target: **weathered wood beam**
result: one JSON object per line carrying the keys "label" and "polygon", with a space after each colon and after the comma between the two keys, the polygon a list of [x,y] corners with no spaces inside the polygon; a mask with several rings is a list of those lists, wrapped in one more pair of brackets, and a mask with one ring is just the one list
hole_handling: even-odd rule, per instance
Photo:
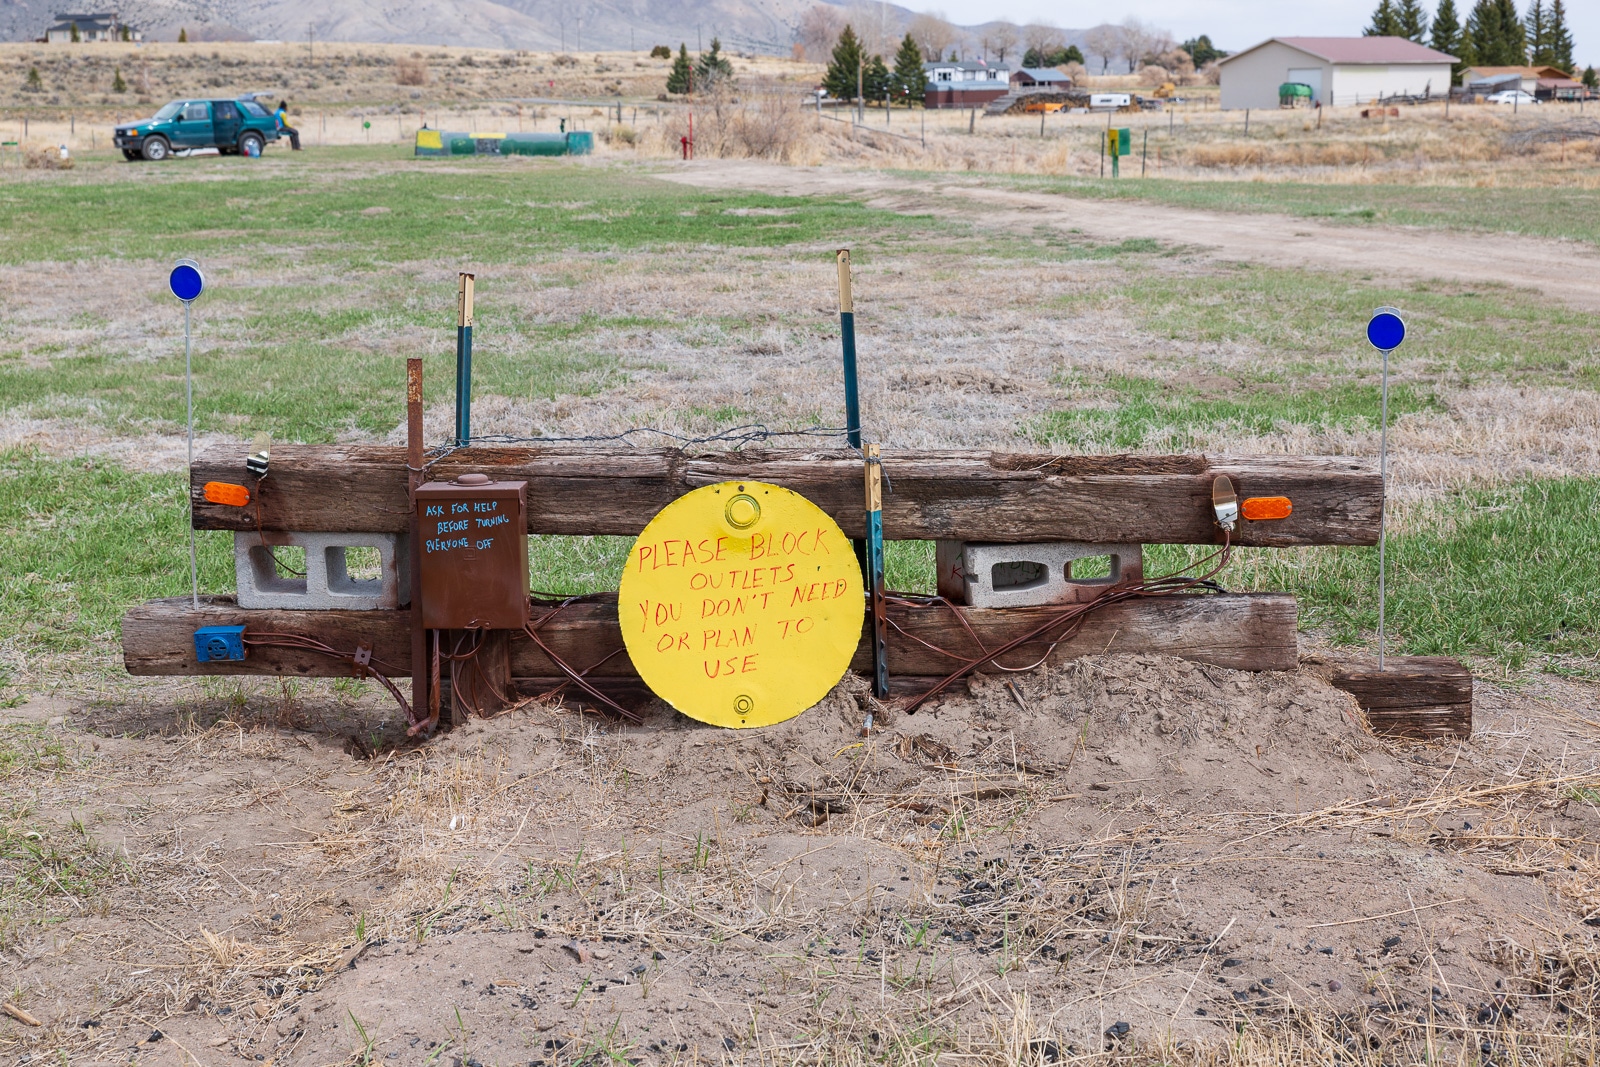
{"label": "weathered wood beam", "polygon": [[[1373,464],[1361,459],[1311,457],[1102,456],[1080,457],[983,452],[919,452],[884,450],[884,530],[890,540],[1207,544],[1220,540],[1210,504],[1212,482],[1219,473],[1231,476],[1241,496],[1286,496],[1292,501],[1293,515],[1279,521],[1241,522],[1234,543],[1247,546],[1368,545],[1377,541],[1382,486]],[[528,482],[528,528],[531,533],[637,535],[660,508],[692,489],[727,480],[751,479],[784,485],[818,503],[852,537],[864,536],[860,457],[845,450],[690,453],[677,450],[604,451],[572,448],[477,447],[453,452],[430,468],[429,477],[446,481],[470,470]],[[196,528],[317,532],[400,532],[406,528],[407,490],[403,449],[388,446],[274,445],[270,477],[258,485],[244,471],[245,446],[207,448],[194,462],[191,490]],[[201,493],[208,480],[249,484],[254,498],[246,509],[212,504]]]}
{"label": "weathered wood beam", "polygon": [[1457,660],[1441,657],[1386,657],[1384,671],[1378,671],[1376,662],[1344,665],[1336,669],[1330,678],[1331,684],[1354,695],[1376,734],[1423,740],[1471,737],[1472,726],[1473,680],[1469,670]]}
{"label": "weathered wood beam", "polygon": [[[133,675],[236,675],[287,674],[313,677],[350,676],[348,663],[295,649],[254,647],[245,662],[196,662],[191,634],[202,625],[244,625],[249,636],[279,633],[306,635],[345,652],[363,643],[373,649],[374,664],[394,675],[410,674],[409,613],[402,611],[242,610],[227,597],[210,597],[195,611],[186,597],[152,601],[133,608],[122,622],[126,670]],[[1226,594],[1137,599],[1114,604],[1092,614],[1078,633],[1054,648],[1051,664],[1100,653],[1163,653],[1238,670],[1287,670],[1297,665],[1295,598],[1282,594]],[[890,603],[889,665],[894,676],[939,676],[953,671],[964,657],[979,655],[967,627],[990,649],[1029,631],[1050,615],[1050,608],[980,609]],[[615,602],[583,601],[552,611],[554,605],[534,608],[542,639],[566,664],[597,679],[634,680],[638,678],[624,648]],[[533,642],[512,635],[511,672],[512,678],[551,678],[563,673]],[[1026,665],[1044,653],[1040,643],[1003,657],[1005,666]],[[864,634],[852,667],[871,671],[870,647]],[[948,657],[925,647],[918,639],[956,654]]]}

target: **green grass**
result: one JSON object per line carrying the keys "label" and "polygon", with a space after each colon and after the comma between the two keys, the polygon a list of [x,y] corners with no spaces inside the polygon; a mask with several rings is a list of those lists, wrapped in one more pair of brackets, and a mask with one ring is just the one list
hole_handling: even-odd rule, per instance
{"label": "green grass", "polygon": [[[1511,670],[1538,667],[1596,675],[1600,652],[1600,521],[1600,480],[1576,478],[1538,481],[1495,491],[1466,494],[1417,517],[1411,529],[1390,538],[1387,611],[1391,650],[1414,655],[1488,656]],[[1235,566],[1218,579],[1228,588],[1285,590],[1301,598],[1301,627],[1322,629],[1338,644],[1365,644],[1376,631],[1377,548],[1316,547],[1297,549],[1254,549],[1237,552]],[[1195,550],[1169,546],[1147,550],[1146,573],[1168,573]]]}
{"label": "green grass", "polygon": [[767,247],[796,244],[885,245],[947,228],[930,217],[908,217],[845,198],[809,198],[804,211],[778,216],[745,213],[739,209],[795,207],[797,200],[751,193],[706,193],[617,168],[561,161],[459,160],[335,167],[356,155],[339,149],[322,149],[318,165],[263,171],[242,158],[191,159],[132,172],[102,169],[49,182],[0,182],[0,208],[9,223],[0,233],[0,263],[66,263],[103,257],[166,261],[181,255],[250,253],[265,262],[325,263],[352,270],[470,255],[472,262],[510,264],[533,261],[555,252],[663,248]]}
{"label": "green grass", "polygon": [[1243,265],[1219,268],[1200,278],[1157,271],[1133,272],[1111,291],[1087,291],[1060,299],[1060,306],[1087,314],[1107,305],[1122,306],[1151,333],[1172,339],[1207,344],[1249,343],[1270,352],[1257,373],[1283,380],[1357,370],[1364,375],[1373,373],[1380,359],[1365,341],[1365,325],[1375,307],[1391,305],[1401,309],[1407,321],[1407,339],[1392,357],[1392,367],[1423,374],[1448,375],[1459,385],[1490,375],[1513,377],[1519,384],[1546,382],[1600,386],[1600,320],[1591,314],[1548,304],[1498,285],[1460,286],[1422,282],[1403,288],[1358,278]]}
{"label": "green grass", "polygon": [[1157,178],[1105,180],[1095,178],[987,176],[984,180],[1081,198],[1146,200],[1188,208],[1256,213],[1271,212],[1354,225],[1401,225],[1566,238],[1600,243],[1600,190],[1569,188],[1489,188],[1411,185],[1324,184],[1285,182],[1222,181],[1187,181]]}
{"label": "green grass", "polygon": [[[842,242],[873,252],[912,245],[951,226],[838,199],[794,199],[737,193],[707,193],[611,167],[557,162],[481,160],[353,166],[354,156],[330,149],[305,167],[253,171],[243,160],[189,160],[134,172],[106,166],[41,182],[0,181],[0,208],[11,223],[0,230],[0,262],[59,272],[75,262],[128,258],[149,264],[142,302],[158,311],[158,334],[143,326],[133,335],[83,313],[63,313],[58,324],[74,329],[70,341],[36,338],[26,329],[0,337],[0,393],[4,406],[34,416],[86,419],[125,434],[175,431],[185,420],[181,315],[163,285],[168,263],[178,255],[210,256],[207,292],[195,306],[195,381],[197,428],[244,438],[263,430],[280,439],[326,443],[347,434],[383,434],[402,421],[403,355],[425,350],[430,395],[440,396],[453,378],[454,284],[419,284],[416,266],[461,259],[502,269],[481,271],[477,286],[475,394],[533,399],[592,394],[619,381],[618,342],[699,322],[724,333],[771,324],[760,311],[748,322],[687,315],[671,321],[628,313],[564,316],[559,298],[533,313],[529,290],[571,288],[597,259],[670,251],[688,272],[725,250],[803,246],[809,256]],[[318,282],[272,283],[274,265],[317,274]],[[799,205],[805,209],[781,216],[745,214],[739,209]],[[536,274],[507,268],[540,263]]]}
{"label": "green grass", "polygon": [[[1201,430],[1260,435],[1297,425],[1319,429],[1348,428],[1359,425],[1377,425],[1380,408],[1380,386],[1341,382],[1318,389],[1259,382],[1241,386],[1233,396],[1204,396],[1192,388],[1118,375],[1095,392],[1110,392],[1109,407],[1077,407],[1042,417],[1031,430],[1040,443],[1066,445],[1081,450],[1160,448],[1182,451],[1194,449]],[[1437,407],[1428,394],[1406,385],[1390,388],[1390,417]]]}
{"label": "green grass", "polygon": [[[49,460],[24,451],[0,452],[0,540],[7,548],[0,556],[0,641],[17,640],[27,652],[115,651],[123,612],[147,598],[181,595],[189,586],[183,474],[138,474],[101,460]],[[231,535],[202,532],[199,536],[202,589],[231,592],[233,584]]]}

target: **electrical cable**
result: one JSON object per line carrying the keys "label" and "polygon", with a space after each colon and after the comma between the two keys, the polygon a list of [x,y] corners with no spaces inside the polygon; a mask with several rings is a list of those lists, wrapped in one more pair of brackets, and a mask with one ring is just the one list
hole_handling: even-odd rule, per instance
{"label": "electrical cable", "polygon": [[387,689],[397,702],[413,731],[419,721],[413,715],[409,703],[387,675],[371,665],[380,663],[399,674],[399,670],[393,664],[389,664],[374,657],[365,665],[357,661],[354,653],[343,652],[317,639],[298,634],[271,632],[262,632],[253,635],[247,630],[243,637],[243,643],[248,647],[267,648],[281,648],[310,652],[337,659],[350,661],[357,677],[373,676]]}

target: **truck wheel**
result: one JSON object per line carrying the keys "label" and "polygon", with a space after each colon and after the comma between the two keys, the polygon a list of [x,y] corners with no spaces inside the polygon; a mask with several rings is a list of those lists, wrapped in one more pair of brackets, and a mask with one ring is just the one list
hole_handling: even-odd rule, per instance
{"label": "truck wheel", "polygon": [[144,159],[157,162],[164,160],[169,157],[171,151],[169,143],[162,137],[150,137],[143,143],[142,154]]}
{"label": "truck wheel", "polygon": [[134,150],[128,149],[123,149],[122,153],[127,160],[134,161],[141,158],[140,153]]}
{"label": "truck wheel", "polygon": [[242,135],[239,140],[238,147],[240,154],[246,156],[259,156],[264,148],[264,141],[260,135],[252,132]]}

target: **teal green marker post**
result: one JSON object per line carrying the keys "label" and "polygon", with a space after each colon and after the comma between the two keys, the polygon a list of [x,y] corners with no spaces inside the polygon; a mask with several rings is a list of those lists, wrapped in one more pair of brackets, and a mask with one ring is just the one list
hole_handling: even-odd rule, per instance
{"label": "teal green marker post", "polygon": [[[851,287],[849,249],[840,249],[836,253],[838,275],[847,443],[853,449],[861,449],[861,433],[856,350]],[[864,577],[868,577],[868,562],[865,542],[854,539],[853,544]]]}
{"label": "teal green marker post", "polygon": [[473,318],[474,274],[463,272],[459,276],[458,301],[456,404],[456,443],[459,448],[470,444],[471,395],[471,365]]}

